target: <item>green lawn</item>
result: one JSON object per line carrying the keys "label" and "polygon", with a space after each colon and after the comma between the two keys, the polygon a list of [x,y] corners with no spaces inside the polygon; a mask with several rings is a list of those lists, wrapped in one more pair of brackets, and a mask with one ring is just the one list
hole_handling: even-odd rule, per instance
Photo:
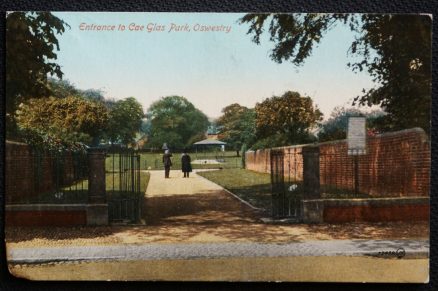
{"label": "green lawn", "polygon": [[[244,169],[226,169],[217,171],[198,172],[198,174],[220,185],[254,206],[260,208],[270,211],[272,206],[271,185],[270,174],[264,173],[260,173]],[[335,198],[339,199],[358,198],[365,198],[370,196],[362,193],[356,194],[351,190],[339,189],[335,187],[323,187],[321,190],[321,198]],[[302,196],[302,181],[287,181],[287,178],[285,181],[285,189],[286,197],[290,198],[295,197],[299,200]],[[297,189],[292,192],[287,190],[293,184],[297,184]]]}
{"label": "green lawn", "polygon": [[[88,179],[84,179],[66,187],[64,187],[57,193],[50,192],[48,193],[43,193],[38,196],[35,201],[28,201],[28,203],[45,203],[68,204],[70,203],[75,204],[87,203],[88,199]],[[106,173],[106,187],[107,195],[112,195],[115,197],[119,195],[123,195],[120,190],[121,182],[119,173]],[[145,193],[150,178],[150,174],[146,172],[140,172],[140,193]],[[134,193],[135,196],[140,194]]]}
{"label": "green lawn", "polygon": [[242,199],[248,202],[252,205],[256,207],[268,210],[271,208],[271,191],[270,174],[256,172],[244,169],[226,169],[222,170],[203,172],[198,172],[198,174],[220,185],[233,193]]}
{"label": "green lawn", "polygon": [[[188,153],[191,157],[193,169],[203,169],[236,168],[241,168],[242,156],[237,156],[235,151],[228,151],[226,152],[212,152]],[[140,168],[143,170],[164,170],[162,160],[163,153],[152,153],[144,152],[140,154]],[[106,160],[106,171],[118,171],[119,165],[119,158],[117,154],[115,155],[109,155]],[[181,169],[181,153],[174,153],[172,159],[173,164],[172,169]],[[196,160],[216,160],[220,162],[219,164],[198,164],[193,162]]]}

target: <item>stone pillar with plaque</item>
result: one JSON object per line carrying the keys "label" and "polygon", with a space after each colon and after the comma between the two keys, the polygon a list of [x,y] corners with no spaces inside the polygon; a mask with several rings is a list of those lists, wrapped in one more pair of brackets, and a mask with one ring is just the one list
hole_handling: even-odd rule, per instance
{"label": "stone pillar with plaque", "polygon": [[366,117],[349,117],[348,122],[347,140],[348,146],[348,155],[353,156],[354,162],[354,186],[355,194],[359,194],[359,161],[358,156],[366,154]]}

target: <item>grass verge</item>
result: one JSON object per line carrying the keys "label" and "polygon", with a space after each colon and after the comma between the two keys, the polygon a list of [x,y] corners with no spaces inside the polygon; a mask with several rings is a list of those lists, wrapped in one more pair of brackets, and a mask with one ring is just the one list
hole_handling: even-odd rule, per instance
{"label": "grass verge", "polygon": [[225,188],[247,202],[256,207],[264,209],[270,209],[271,205],[271,190],[270,175],[265,173],[259,173],[244,169],[224,169],[224,170],[200,172],[198,174]]}
{"label": "grass verge", "polygon": [[[206,178],[223,187],[247,202],[256,207],[261,208],[266,210],[270,210],[272,206],[272,187],[269,173],[260,173],[245,169],[222,169],[224,170],[214,171],[198,172],[198,174]],[[369,195],[362,193],[354,193],[354,191],[346,189],[339,189],[335,187],[325,186],[321,188],[321,198],[349,199],[356,198],[368,198]],[[301,200],[303,193],[302,181],[289,181],[285,178],[285,192],[287,199],[291,199],[291,201],[297,201]],[[297,188],[293,192],[289,191],[289,187],[293,184],[296,184]]]}

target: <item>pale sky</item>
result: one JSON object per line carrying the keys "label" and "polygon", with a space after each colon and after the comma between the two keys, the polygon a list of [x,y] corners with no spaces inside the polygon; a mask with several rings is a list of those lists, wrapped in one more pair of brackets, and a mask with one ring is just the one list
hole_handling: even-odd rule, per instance
{"label": "pale sky", "polygon": [[[237,103],[249,107],[254,107],[256,103],[274,95],[280,95],[289,90],[311,97],[327,119],[334,107],[351,104],[351,99],[361,93],[362,88],[369,88],[373,86],[371,79],[366,73],[355,74],[346,65],[354,59],[347,56],[347,51],[355,35],[346,27],[340,24],[325,35],[318,47],[314,48],[312,54],[299,69],[289,62],[277,64],[268,57],[273,44],[269,40],[267,32],[263,37],[261,45],[257,45],[251,41],[251,36],[246,34],[249,25],[238,25],[237,20],[245,14],[231,13],[162,13],[56,12],[55,14],[70,25],[62,36],[58,36],[60,48],[57,62],[61,65],[64,77],[81,89],[100,89],[105,92],[105,96],[120,99],[133,96],[143,105],[145,112],[151,103],[164,96],[177,95],[185,97],[208,116],[213,118],[220,116],[222,108],[232,103]],[[114,25],[114,31],[81,30],[81,25]],[[169,31],[173,25],[186,25],[191,31]],[[201,26],[221,26],[221,31],[200,31]],[[133,23],[144,27],[143,31],[130,31],[128,26]],[[126,27],[124,31],[117,30],[120,24]],[[159,30],[147,32],[148,26]]]}

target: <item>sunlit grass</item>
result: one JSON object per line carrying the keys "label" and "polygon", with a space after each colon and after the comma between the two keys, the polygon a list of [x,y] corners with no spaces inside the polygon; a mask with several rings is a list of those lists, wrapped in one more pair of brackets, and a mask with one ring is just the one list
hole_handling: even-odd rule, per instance
{"label": "sunlit grass", "polygon": [[[72,204],[76,204],[87,203],[88,199],[88,179],[84,179],[76,182],[71,185],[62,188],[57,192],[49,192],[40,194],[34,201],[28,201],[28,203],[39,203]],[[145,192],[150,178],[150,174],[146,172],[140,172],[140,193],[131,193],[130,188],[122,194],[120,190],[121,188],[121,181],[123,181],[123,176],[116,172],[117,173],[106,173],[106,187],[107,195],[117,196],[123,194],[136,195],[140,195]]]}
{"label": "sunlit grass", "polygon": [[[189,153],[192,161],[192,168],[195,169],[209,169],[232,168],[241,168],[242,162],[242,157],[237,155],[235,151],[219,152],[209,152]],[[164,168],[162,161],[163,153],[141,152],[140,155],[140,169],[145,170],[163,170]],[[112,155],[111,153],[106,160],[106,172],[118,171],[120,167],[120,160],[118,154]],[[173,153],[172,162],[172,169],[181,169],[181,153]],[[218,161],[221,163],[215,164],[201,164],[193,163],[196,160],[211,160]],[[132,162],[126,159],[123,161],[127,163],[126,168]]]}
{"label": "sunlit grass", "polygon": [[222,170],[202,172],[198,172],[198,174],[218,184],[254,206],[265,209],[269,209],[271,206],[271,189],[270,174],[263,173],[259,173],[244,169],[226,169]]}
{"label": "sunlit grass", "polygon": [[[271,176],[267,173],[261,173],[243,169],[226,169],[221,170],[202,172],[197,173],[223,187],[247,202],[256,207],[268,210],[272,207],[272,193]],[[341,189],[334,186],[325,186],[321,188],[321,198],[349,199],[354,198],[366,198],[370,196],[363,193],[356,194],[353,190],[347,189]],[[302,181],[290,181],[285,177],[284,187],[286,198],[301,199],[304,197]],[[288,188],[295,183],[296,189],[292,191]]]}

